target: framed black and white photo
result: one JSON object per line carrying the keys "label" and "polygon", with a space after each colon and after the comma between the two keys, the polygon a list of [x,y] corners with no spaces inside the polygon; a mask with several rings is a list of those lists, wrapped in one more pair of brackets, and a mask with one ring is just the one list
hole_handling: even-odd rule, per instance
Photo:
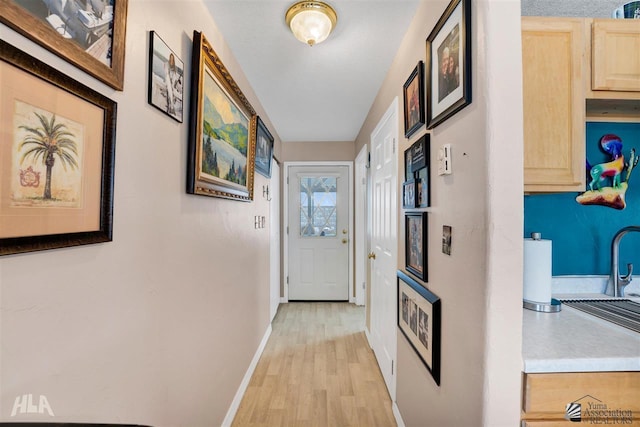
{"label": "framed black and white photo", "polygon": [[398,326],[415,352],[420,358],[438,386],[440,383],[440,377],[441,313],[441,302],[440,298],[403,272],[398,270],[397,275],[398,288],[397,293],[398,312],[397,319]]}
{"label": "framed black and white photo", "polygon": [[155,31],[150,31],[150,38],[149,68],[148,87],[148,103],[152,105],[169,116],[181,123],[183,122],[183,95],[184,73],[184,63],[168,46]]}
{"label": "framed black and white photo", "polygon": [[426,90],[427,106],[427,129],[431,129],[443,122],[460,110],[471,103],[472,96],[471,71],[471,0],[452,0],[432,31],[426,40],[427,76]]}
{"label": "framed black and white photo", "polygon": [[403,183],[403,209],[411,209],[416,207],[416,180],[411,180]]}
{"label": "framed black and white photo", "polygon": [[274,139],[259,116],[257,117],[256,138],[256,146],[255,171],[268,178],[271,178],[271,165],[273,154]]}
{"label": "framed black and white photo", "polygon": [[406,270],[413,274],[421,280],[426,282],[428,281],[427,256],[427,212],[411,212],[405,214],[405,266]]}

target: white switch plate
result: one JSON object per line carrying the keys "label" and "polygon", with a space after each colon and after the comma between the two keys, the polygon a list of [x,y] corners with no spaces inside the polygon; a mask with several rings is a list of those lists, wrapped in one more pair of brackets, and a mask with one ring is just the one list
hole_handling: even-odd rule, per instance
{"label": "white switch plate", "polygon": [[444,144],[439,148],[437,157],[438,163],[438,175],[447,175],[452,174],[452,167],[451,144]]}

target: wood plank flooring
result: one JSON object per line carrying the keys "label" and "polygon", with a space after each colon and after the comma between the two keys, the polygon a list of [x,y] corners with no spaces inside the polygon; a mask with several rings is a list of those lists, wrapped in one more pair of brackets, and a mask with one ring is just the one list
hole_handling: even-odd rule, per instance
{"label": "wood plank flooring", "polygon": [[234,427],[343,427],[396,426],[388,393],[374,356],[364,333],[365,308],[346,303],[289,303],[281,305],[272,325],[272,333],[250,382],[232,425]]}

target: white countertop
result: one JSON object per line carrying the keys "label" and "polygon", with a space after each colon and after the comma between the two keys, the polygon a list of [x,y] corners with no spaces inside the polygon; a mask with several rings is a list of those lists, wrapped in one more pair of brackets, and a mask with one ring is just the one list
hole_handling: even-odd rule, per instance
{"label": "white countertop", "polygon": [[[564,305],[559,313],[542,313],[523,309],[523,364],[524,372],[529,373],[615,371],[640,371],[640,334],[570,307]],[[563,294],[554,294],[554,298],[611,298],[599,292],[601,289],[579,289],[580,293],[566,293],[566,288],[554,287],[554,290],[560,290]],[[634,297],[628,297],[633,300],[640,301]]]}

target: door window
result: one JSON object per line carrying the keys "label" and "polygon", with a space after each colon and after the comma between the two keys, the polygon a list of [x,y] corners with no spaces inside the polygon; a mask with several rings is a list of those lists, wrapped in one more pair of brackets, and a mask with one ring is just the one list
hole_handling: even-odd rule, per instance
{"label": "door window", "polygon": [[336,237],[337,233],[337,212],[336,208],[337,196],[337,177],[301,177],[299,182],[300,200],[300,235],[304,237]]}

